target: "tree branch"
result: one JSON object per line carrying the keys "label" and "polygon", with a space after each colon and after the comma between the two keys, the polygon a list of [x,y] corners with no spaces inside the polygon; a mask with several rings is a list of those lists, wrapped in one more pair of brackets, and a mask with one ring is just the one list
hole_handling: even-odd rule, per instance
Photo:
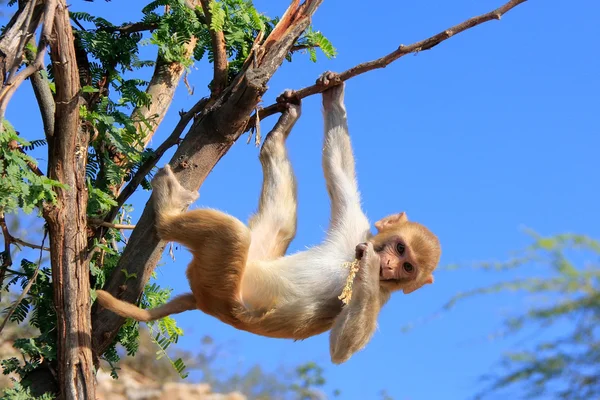
{"label": "tree branch", "polygon": [[117,198],[117,205],[110,211],[105,219],[105,222],[109,216],[114,213],[114,215],[110,220],[114,219],[118,211],[125,202],[137,189],[143,180],[150,172],[165,152],[172,147],[177,144],[183,131],[191,120],[195,117],[202,111],[208,102],[208,99],[203,99],[198,102],[187,112],[182,114],[179,122],[169,136],[137,170],[133,177],[121,192]]}
{"label": "tree branch", "polygon": [[211,98],[215,98],[218,97],[227,85],[227,80],[228,62],[224,34],[222,30],[217,31],[212,29],[212,16],[209,5],[210,0],[200,0],[210,34],[212,43],[214,62],[213,61],[214,69],[213,79],[211,87]]}
{"label": "tree branch", "polygon": [[[24,80],[43,67],[43,63],[47,45],[49,41],[53,26],[56,6],[56,0],[45,1],[43,15],[44,17],[42,31],[39,39],[35,61],[19,73],[15,75],[11,75],[4,86],[0,88],[0,120],[4,118],[8,102],[16,90]],[[18,49],[14,59],[14,64],[18,63],[20,66],[24,45]],[[33,34],[37,28],[37,24],[30,33],[28,30],[29,35]],[[30,3],[35,4],[36,0]],[[27,25],[32,21],[28,20]]]}
{"label": "tree branch", "polygon": [[134,229],[136,225],[120,224],[116,224],[107,222],[101,219],[93,218],[88,218],[88,224],[94,225],[101,226],[114,229]]}
{"label": "tree branch", "polygon": [[[502,6],[490,12],[469,19],[463,22],[426,39],[407,46],[401,45],[394,51],[387,55],[375,60],[359,64],[339,74],[340,83],[356,76],[375,69],[384,68],[394,61],[408,54],[415,53],[431,49],[446,40],[460,33],[483,23],[493,20],[500,20],[501,16],[518,5],[528,0],[511,0]],[[301,99],[322,92],[328,88],[317,84],[294,91],[291,95],[296,98]],[[279,97],[275,103],[264,108],[259,111],[259,120],[283,111],[284,98]],[[255,128],[256,119],[254,115],[249,121],[245,131]]]}
{"label": "tree branch", "polygon": [[[43,67],[41,70],[34,73],[30,76],[30,82],[32,86],[42,118],[45,136],[47,138],[53,136],[55,118],[54,120],[55,107],[54,98],[50,88],[48,79],[40,72],[45,69]],[[30,65],[35,62],[35,54],[26,48],[25,53]],[[34,45],[34,38],[30,38],[30,44]]]}
{"label": "tree branch", "polygon": [[[34,249],[38,249],[46,251],[50,251],[50,248],[35,244],[30,243],[11,235],[6,224],[5,216],[3,212],[0,212],[0,229],[4,237],[5,247],[5,252],[8,252],[10,255],[10,244],[16,244]],[[1,266],[8,266],[11,264],[5,265],[4,264]],[[2,286],[2,283],[0,279],[0,286]]]}

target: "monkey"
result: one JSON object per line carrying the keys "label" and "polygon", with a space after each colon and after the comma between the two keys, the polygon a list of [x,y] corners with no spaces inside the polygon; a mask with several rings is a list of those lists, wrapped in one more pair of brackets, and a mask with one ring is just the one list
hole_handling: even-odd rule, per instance
{"label": "monkey", "polygon": [[[322,163],[331,210],[329,225],[324,242],[306,250],[286,255],[287,250],[296,233],[297,219],[296,182],[285,144],[294,124],[301,114],[301,105],[290,90],[283,93],[288,99],[279,120],[265,138],[259,154],[263,172],[262,188],[257,211],[249,220],[247,225],[231,215],[212,209],[197,209],[185,211],[199,196],[198,192],[189,191],[182,187],[167,163],[152,179],[152,200],[156,215],[156,229],[161,240],[177,242],[187,247],[193,256],[186,273],[192,292],[176,297],[160,307],[147,310],[117,299],[105,291],[97,290],[99,304],[121,316],[141,321],[151,321],[184,311],[198,309],[238,329],[268,337],[301,340],[330,330],[330,355],[333,363],[340,364],[346,361],[369,342],[377,326],[378,314],[394,292],[412,293],[423,286],[434,282],[433,274],[442,253],[439,238],[423,225],[409,220],[405,212],[388,216],[374,223],[377,234],[372,234],[370,222],[362,210],[344,100],[345,85],[336,73],[326,71],[316,82],[325,89],[322,93],[324,128]],[[349,272],[343,264],[359,259],[351,300],[345,305],[338,297],[345,285]]]}

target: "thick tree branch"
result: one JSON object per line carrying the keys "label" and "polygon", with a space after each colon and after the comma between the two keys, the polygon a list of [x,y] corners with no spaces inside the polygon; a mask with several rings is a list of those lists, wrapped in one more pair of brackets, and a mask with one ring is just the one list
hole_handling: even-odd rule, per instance
{"label": "thick tree branch", "polygon": [[40,18],[42,14],[43,5],[41,0],[28,0],[19,2],[19,7],[6,26],[3,33],[0,37],[0,85],[5,84],[4,80],[8,71],[13,70],[15,64],[20,65],[22,58],[22,40],[26,38],[32,37],[39,24]]}
{"label": "thick tree branch", "polygon": [[[309,25],[311,16],[322,0],[308,0],[300,6],[295,0],[287,11],[294,17],[280,20],[277,39],[271,40],[268,48],[261,46],[262,56],[255,65],[250,62],[247,67],[195,121],[174,155],[170,162],[176,176],[183,186],[190,190],[197,190],[215,165],[241,135],[253,110],[266,90],[268,81],[284,60],[292,46]],[[159,240],[154,225],[154,212],[151,198],[147,204],[112,275],[103,289],[126,301],[135,302],[139,299],[144,287],[161,257],[165,244]],[[94,349],[98,357],[113,341],[124,319],[109,311],[95,305],[93,313],[94,335]],[[136,274],[137,279],[126,279],[123,269],[128,274]]]}
{"label": "thick tree branch", "polygon": [[[408,54],[415,53],[431,49],[446,40],[460,33],[483,23],[493,20],[500,20],[501,16],[518,5],[528,0],[511,0],[502,6],[490,12],[469,19],[463,22],[426,39],[407,46],[401,45],[394,51],[387,55],[375,60],[359,64],[339,74],[340,83],[356,76],[375,69],[384,68],[394,61]],[[264,108],[259,111],[259,120],[280,112],[284,111],[283,104],[286,99],[279,97],[275,103]],[[301,99],[322,92],[328,88],[317,84],[294,91],[292,94],[295,98]],[[245,130],[246,131],[254,128],[256,119],[254,116],[250,120]]]}
{"label": "thick tree branch", "polygon": [[214,68],[213,79],[211,87],[211,98],[215,98],[218,97],[227,85],[228,63],[224,34],[222,30],[217,31],[211,27],[212,17],[209,5],[210,0],[200,0],[210,34],[211,38],[214,60],[213,64]]}

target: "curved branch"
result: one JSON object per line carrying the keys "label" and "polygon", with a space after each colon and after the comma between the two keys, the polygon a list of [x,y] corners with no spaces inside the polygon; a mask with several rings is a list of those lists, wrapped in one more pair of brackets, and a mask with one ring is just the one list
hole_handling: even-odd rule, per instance
{"label": "curved branch", "polygon": [[[407,46],[401,45],[394,51],[378,59],[371,61],[359,64],[339,74],[340,82],[375,69],[384,68],[394,61],[408,54],[415,53],[431,49],[446,40],[460,33],[483,23],[493,20],[500,20],[503,15],[518,5],[528,0],[511,0],[502,6],[490,12],[469,19],[463,22],[426,39]],[[327,89],[329,87],[315,84],[292,92],[291,96],[300,99],[319,93]],[[259,120],[283,111],[284,107],[285,98],[279,97],[274,104],[268,106],[259,111]],[[256,118],[253,115],[250,119],[245,129],[246,132],[255,127]]]}

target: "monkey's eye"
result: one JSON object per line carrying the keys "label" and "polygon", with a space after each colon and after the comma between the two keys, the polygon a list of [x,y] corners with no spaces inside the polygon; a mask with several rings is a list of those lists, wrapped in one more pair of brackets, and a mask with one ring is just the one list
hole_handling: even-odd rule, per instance
{"label": "monkey's eye", "polygon": [[401,255],[399,256],[403,256],[405,252],[405,245],[402,243],[397,243],[396,248],[397,252]]}
{"label": "monkey's eye", "polygon": [[407,262],[406,261],[403,265],[403,269],[408,273],[412,273],[414,270],[414,269],[413,265]]}

